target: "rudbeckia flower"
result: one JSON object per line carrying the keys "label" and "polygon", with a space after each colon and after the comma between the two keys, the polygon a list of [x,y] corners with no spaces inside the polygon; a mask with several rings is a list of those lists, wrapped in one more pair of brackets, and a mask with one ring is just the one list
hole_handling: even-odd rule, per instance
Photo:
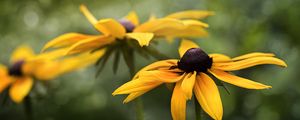
{"label": "rudbeckia flower", "polygon": [[66,58],[60,58],[62,50],[59,51],[49,52],[43,54],[35,55],[33,51],[30,47],[24,45],[19,47],[14,51],[10,60],[11,66],[7,67],[0,64],[0,93],[7,88],[9,88],[9,95],[14,102],[19,103],[28,95],[32,87],[34,82],[34,77],[38,80],[50,80],[64,73],[72,71],[86,66],[95,63],[99,56],[103,55],[104,51],[97,52],[92,55],[86,53],[78,56],[74,56]]}
{"label": "rudbeckia flower", "polygon": [[157,19],[152,19],[146,22],[141,24],[137,15],[134,11],[130,12],[127,16],[118,20],[112,18],[108,18],[97,20],[83,4],[79,7],[81,11],[86,17],[96,30],[103,34],[99,35],[89,35],[77,33],[70,33],[64,34],[52,40],[45,45],[43,49],[44,50],[51,48],[70,47],[66,54],[70,54],[85,51],[94,50],[119,40],[136,40],[140,46],[148,46],[150,41],[154,36],[173,37],[202,37],[207,35],[207,32],[203,29],[208,27],[208,24],[202,22],[194,19],[201,19],[211,15],[213,15],[213,13],[209,11],[199,11],[195,10],[187,11],[171,14],[163,18]]}
{"label": "rudbeckia flower", "polygon": [[116,56],[118,56],[114,58],[119,58],[119,53],[122,53],[125,59],[126,63],[130,63],[133,58],[133,52],[137,51],[140,55],[145,56],[151,55],[157,58],[163,58],[159,51],[155,50],[154,48],[148,47],[141,49],[141,46],[148,46],[151,40],[155,37],[164,37],[168,38],[181,37],[202,37],[207,35],[207,33],[204,29],[208,27],[208,24],[207,24],[195,19],[201,19],[214,14],[209,11],[199,11],[195,10],[189,11],[185,11],[177,13],[172,14],[162,18],[153,18],[141,24],[136,13],[132,11],[125,17],[120,19],[106,18],[98,20],[90,13],[86,6],[82,5],[80,7],[81,12],[85,15],[88,20],[100,34],[98,35],[90,35],[78,33],[67,33],[60,36],[54,39],[49,42],[44,46],[43,51],[52,48],[67,48],[65,55],[80,53],[88,51],[95,51],[99,50],[103,48],[107,48],[107,50],[102,61],[105,61],[112,52],[116,52]]}
{"label": "rudbeckia flower", "polygon": [[193,42],[187,40],[183,40],[179,48],[180,60],[174,59],[164,60],[153,63],[143,68],[134,76],[132,80],[126,83],[114,91],[112,95],[129,94],[127,98],[123,101],[126,103],[138,97],[160,85],[164,83],[168,84],[173,83],[175,84],[171,101],[171,112],[174,120],[186,120],[186,101],[192,99],[193,93],[203,109],[212,119],[221,120],[223,115],[223,110],[220,95],[217,86],[211,76],[213,76],[222,81],[240,87],[248,89],[268,89],[272,87],[244,78],[233,75],[229,72],[247,68],[258,65],[267,64],[272,64],[284,67],[287,67],[286,62],[274,57],[276,55],[269,53],[261,53],[257,52],[248,54],[233,58],[227,56],[222,54],[207,54]]}

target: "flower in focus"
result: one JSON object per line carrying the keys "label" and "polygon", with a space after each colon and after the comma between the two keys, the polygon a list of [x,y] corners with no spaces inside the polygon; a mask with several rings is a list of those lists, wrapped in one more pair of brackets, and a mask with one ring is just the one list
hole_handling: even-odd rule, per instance
{"label": "flower in focus", "polygon": [[208,24],[207,24],[195,19],[201,19],[214,14],[209,11],[199,11],[195,10],[191,11],[186,11],[172,14],[166,17],[160,18],[155,18],[153,17],[144,23],[140,23],[139,19],[136,13],[132,11],[126,16],[118,20],[111,18],[106,18],[98,20],[90,13],[86,6],[82,5],[80,7],[81,12],[85,15],[89,22],[93,25],[96,30],[103,34],[97,35],[89,35],[77,33],[67,33],[60,36],[54,39],[49,42],[44,46],[43,51],[52,48],[67,48],[65,55],[80,53],[88,51],[95,51],[99,50],[103,48],[107,48],[106,55],[102,56],[105,57],[102,61],[106,61],[106,60],[113,51],[116,52],[116,58],[119,58],[119,54],[122,53],[127,64],[134,64],[129,60],[133,60],[133,51],[136,51],[143,56],[151,55],[157,58],[161,58],[162,55],[156,50],[150,47],[144,47],[143,49],[139,46],[148,46],[151,40],[155,37],[164,37],[168,38],[181,37],[203,37],[207,35],[207,33],[204,29],[208,27]]}
{"label": "flower in focus", "polygon": [[214,81],[210,76],[213,76],[222,81],[228,83],[244,88],[251,89],[267,89],[272,87],[244,78],[236,76],[230,73],[229,72],[243,69],[258,65],[267,64],[272,64],[284,67],[287,67],[286,62],[274,57],[276,55],[269,53],[260,53],[258,52],[246,54],[238,57],[232,58],[222,54],[207,54],[194,43],[187,40],[182,40],[179,50],[180,58],[179,60],[175,59],[164,60],[153,63],[143,68],[134,76],[132,80],[123,85],[114,91],[112,95],[125,94],[129,94],[123,103],[129,102],[160,85],[164,83],[168,84],[173,83],[175,84],[171,101],[171,112],[174,120],[185,120],[186,116],[186,101],[192,99],[193,93],[203,109],[212,119],[221,120],[223,115],[223,110],[220,95],[217,86]]}
{"label": "flower in focus", "polygon": [[91,64],[95,63],[99,56],[103,55],[104,51],[100,51],[91,55],[87,54],[87,53],[80,55],[67,58],[63,58],[59,59],[61,56],[60,52],[64,52],[62,50],[35,55],[33,51],[30,47],[24,45],[17,48],[13,53],[10,62],[11,66],[7,67],[3,65],[0,65],[0,93],[7,88],[9,88],[9,95],[14,102],[19,103],[28,95],[32,87],[34,82],[34,78],[41,80],[50,80],[64,73],[76,70],[77,69],[82,68]]}

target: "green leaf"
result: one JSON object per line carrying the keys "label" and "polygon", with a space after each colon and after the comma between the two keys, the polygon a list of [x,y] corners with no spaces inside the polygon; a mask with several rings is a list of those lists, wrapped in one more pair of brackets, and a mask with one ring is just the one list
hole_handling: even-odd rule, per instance
{"label": "green leaf", "polygon": [[124,47],[122,47],[123,56],[126,64],[129,69],[129,71],[132,77],[133,75],[134,77],[134,70],[135,72],[134,65],[135,67],[134,62],[134,52],[132,48]]}
{"label": "green leaf", "polygon": [[[103,69],[105,65],[105,64],[109,58],[113,50],[113,49],[111,46],[110,49],[109,47],[103,57],[99,59],[96,63],[97,67],[96,78],[99,76]],[[98,64],[102,63],[101,64],[101,65]]]}

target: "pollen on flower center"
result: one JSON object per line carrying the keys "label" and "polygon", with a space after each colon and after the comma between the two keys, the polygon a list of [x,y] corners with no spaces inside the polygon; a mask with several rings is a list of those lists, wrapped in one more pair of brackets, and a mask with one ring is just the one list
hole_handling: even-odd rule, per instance
{"label": "pollen on flower center", "polygon": [[22,66],[24,62],[25,61],[21,60],[16,62],[9,68],[9,75],[14,76],[22,76],[23,75],[22,70]]}
{"label": "pollen on flower center", "polygon": [[207,69],[211,68],[212,64],[212,58],[209,57],[202,49],[198,48],[192,48],[186,51],[186,52],[178,62],[178,68],[186,72],[191,72],[195,71],[200,72],[206,72],[207,70]]}
{"label": "pollen on flower center", "polygon": [[121,19],[120,21],[119,19],[119,23],[123,25],[126,30],[127,34],[129,32],[132,32],[134,30],[135,26],[131,21],[125,19]]}

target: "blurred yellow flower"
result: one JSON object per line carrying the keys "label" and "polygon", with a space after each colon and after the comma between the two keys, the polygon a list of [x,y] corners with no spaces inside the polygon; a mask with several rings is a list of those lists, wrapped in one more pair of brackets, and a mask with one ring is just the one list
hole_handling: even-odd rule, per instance
{"label": "blurred yellow flower", "polygon": [[65,54],[71,54],[83,52],[93,50],[97,50],[107,45],[112,44],[116,41],[132,40],[136,40],[140,46],[148,46],[150,41],[155,37],[166,37],[170,38],[179,37],[202,37],[207,35],[207,33],[204,29],[208,27],[208,24],[207,24],[195,19],[201,19],[214,14],[213,12],[207,11],[200,11],[194,10],[181,12],[172,14],[162,18],[157,19],[153,17],[144,23],[140,24],[137,14],[133,11],[123,18],[118,20],[112,18],[108,18],[97,20],[83,4],[80,7],[81,12],[85,15],[91,24],[102,34],[100,35],[89,35],[77,33],[67,33],[60,36],[54,39],[49,42],[44,46],[43,51],[50,48],[62,48],[67,47],[68,49]]}
{"label": "blurred yellow flower", "polygon": [[14,102],[19,103],[28,95],[32,87],[33,83],[33,79],[36,78],[39,80],[49,80],[62,74],[68,72],[84,67],[91,64],[95,63],[98,57],[102,56],[105,50],[98,51],[91,55],[89,53],[85,53],[81,55],[65,58],[61,58],[61,52],[63,52],[63,49],[57,51],[44,53],[44,54],[35,55],[33,51],[30,47],[24,45],[17,48],[13,53],[10,61],[11,65],[10,68],[0,64],[0,93],[5,89],[9,87],[9,94],[11,98]]}
{"label": "blurred yellow flower", "polygon": [[274,57],[276,55],[269,53],[252,53],[233,58],[227,56],[222,54],[210,54],[208,55],[194,43],[188,40],[182,40],[181,44],[179,48],[180,60],[174,59],[159,61],[145,67],[136,74],[133,79],[120,87],[113,92],[113,95],[124,94],[129,94],[127,98],[123,101],[126,103],[164,83],[175,83],[175,85],[171,101],[171,112],[174,120],[186,120],[186,101],[191,99],[194,93],[203,110],[214,119],[221,120],[223,115],[223,108],[219,92],[214,81],[209,75],[209,74],[219,79],[224,82],[232,84],[243,88],[252,89],[267,89],[272,87],[267,85],[266,85],[230,74],[229,72],[263,64],[272,64],[287,67],[286,62]]}

